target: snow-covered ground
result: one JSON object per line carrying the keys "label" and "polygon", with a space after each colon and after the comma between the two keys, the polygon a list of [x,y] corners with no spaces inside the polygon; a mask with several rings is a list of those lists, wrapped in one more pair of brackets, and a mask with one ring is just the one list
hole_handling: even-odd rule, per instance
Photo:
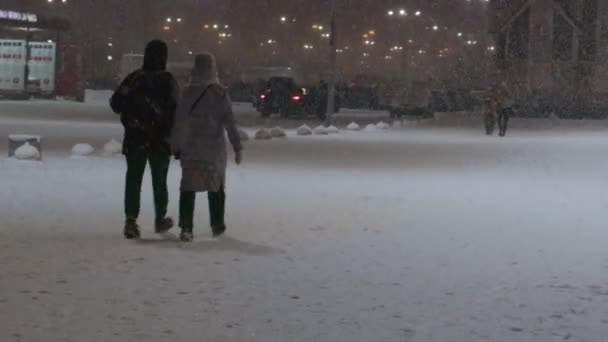
{"label": "snow-covered ground", "polygon": [[[245,165],[228,167],[228,236],[216,241],[210,240],[205,196],[199,195],[194,244],[182,244],[173,237],[161,238],[153,234],[151,188],[148,174],[143,188],[142,226],[145,238],[136,243],[122,239],[122,211],[125,164],[121,157],[71,158],[71,148],[76,142],[89,143],[99,151],[110,138],[120,139],[121,130],[102,102],[85,104],[0,102],[0,136],[10,133],[43,134],[43,163],[0,160],[0,341],[156,341],[261,342],[346,341],[353,342],[590,341],[604,341],[608,327],[608,168],[606,123],[533,122],[549,129],[530,129],[528,123],[515,120],[513,132],[505,139],[487,138],[480,129],[412,126],[385,131],[347,132],[326,136],[298,136],[289,128],[288,139],[246,142]],[[172,215],[176,217],[180,166],[174,162],[169,178]]]}

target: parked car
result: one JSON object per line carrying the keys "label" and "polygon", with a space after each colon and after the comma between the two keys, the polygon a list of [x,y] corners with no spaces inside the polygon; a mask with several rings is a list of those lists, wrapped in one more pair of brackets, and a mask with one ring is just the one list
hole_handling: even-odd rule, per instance
{"label": "parked car", "polygon": [[350,87],[345,90],[345,96],[343,104],[345,108],[360,109],[380,109],[380,97],[379,92],[377,87],[371,86],[364,86],[356,85]]}
{"label": "parked car", "polygon": [[414,82],[413,84],[404,87],[397,91],[396,92],[389,109],[391,118],[400,118],[404,116],[410,116],[422,118],[432,117],[434,111],[432,106],[433,100],[433,94],[430,89],[429,85],[423,82]]}
{"label": "parked car", "polygon": [[[288,77],[273,77],[268,81],[254,101],[254,104],[263,117],[268,117],[273,114],[279,113],[281,117],[286,118],[290,116],[304,116],[313,114],[322,119],[325,117],[327,105],[327,85],[323,82],[319,85],[315,87],[299,87],[293,79]],[[335,110],[338,111],[340,107],[339,95],[336,95],[336,99]]]}

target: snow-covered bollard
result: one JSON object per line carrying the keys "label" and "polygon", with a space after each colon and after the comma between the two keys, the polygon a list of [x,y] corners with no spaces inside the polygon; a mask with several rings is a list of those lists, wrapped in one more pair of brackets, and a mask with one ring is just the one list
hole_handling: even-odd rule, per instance
{"label": "snow-covered bollard", "polygon": [[285,138],[287,137],[286,133],[283,129],[279,127],[274,127],[276,128],[271,129],[270,133],[273,138]]}
{"label": "snow-covered bollard", "polygon": [[328,135],[329,133],[326,127],[325,127],[321,125],[319,126],[317,126],[313,131],[315,135]]}
{"label": "snow-covered bollard", "polygon": [[308,136],[313,134],[313,133],[312,129],[309,126],[305,125],[301,125],[297,130],[297,134],[301,136]]}
{"label": "snow-covered bollard", "polygon": [[368,124],[364,129],[364,131],[368,132],[372,132],[377,131],[378,128],[377,127],[375,124]]}
{"label": "snow-covered bollard", "polygon": [[14,157],[19,160],[40,160],[41,156],[39,150],[28,142],[27,142],[21,146],[14,151]]}
{"label": "snow-covered bollard", "polygon": [[270,132],[266,129],[262,128],[256,132],[255,137],[256,140],[268,140],[272,139],[272,136]]}
{"label": "snow-covered bollard", "polygon": [[104,145],[103,150],[103,154],[107,156],[111,156],[116,155],[122,153],[122,144],[116,140],[112,139]]}
{"label": "snow-covered bollard", "polygon": [[361,129],[361,128],[357,123],[353,122],[351,122],[346,128],[347,130],[352,131],[360,131]]}
{"label": "snow-covered bollard", "polygon": [[379,129],[383,130],[387,130],[391,127],[390,126],[388,123],[381,121],[375,126]]}
{"label": "snow-covered bollard", "polygon": [[238,131],[239,133],[240,139],[242,142],[249,141],[250,139],[249,134],[245,131],[243,129],[239,129]]}
{"label": "snow-covered bollard", "polygon": [[41,159],[42,144],[40,136],[36,135],[14,134],[8,135],[8,156],[13,157],[17,149],[27,143],[37,149],[39,154],[40,155],[38,159]]}
{"label": "snow-covered bollard", "polygon": [[326,130],[328,134],[336,134],[340,132],[338,128],[332,125],[332,126],[327,127]]}
{"label": "snow-covered bollard", "polygon": [[94,153],[95,150],[94,147],[89,144],[76,144],[72,149],[72,156],[81,157],[88,156]]}

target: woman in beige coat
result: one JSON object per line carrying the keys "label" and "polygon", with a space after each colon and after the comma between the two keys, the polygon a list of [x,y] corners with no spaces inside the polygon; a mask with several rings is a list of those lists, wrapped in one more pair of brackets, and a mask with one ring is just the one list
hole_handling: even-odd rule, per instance
{"label": "woman in beige coat", "polygon": [[193,221],[196,192],[208,192],[211,226],[214,237],[221,235],[227,230],[224,222],[225,204],[225,187],[227,156],[226,132],[235,153],[236,164],[240,164],[242,157],[242,147],[230,100],[226,90],[219,82],[215,58],[209,53],[196,56],[190,83],[185,89],[177,111],[176,125],[172,137],[172,149],[175,156],[180,160],[182,171],[179,224],[182,230],[180,237],[182,241],[188,242],[193,240]]}

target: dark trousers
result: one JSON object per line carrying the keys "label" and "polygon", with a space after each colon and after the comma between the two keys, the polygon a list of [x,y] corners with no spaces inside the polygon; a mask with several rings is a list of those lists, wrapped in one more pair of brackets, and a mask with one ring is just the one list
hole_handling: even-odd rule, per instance
{"label": "dark trousers", "polygon": [[[226,197],[223,187],[219,192],[208,192],[208,201],[211,227],[220,227],[224,226],[225,205]],[[181,192],[180,197],[180,227],[184,229],[193,229],[193,220],[195,208],[196,192]]]}
{"label": "dark trousers", "polygon": [[498,118],[499,134],[504,137],[508,128],[508,125],[511,115],[513,115],[513,109],[511,108],[505,108],[501,110],[500,110],[498,114]]}
{"label": "dark trousers", "polygon": [[488,113],[484,113],[484,123],[487,135],[492,135],[494,132],[496,124],[496,117],[494,113],[492,112],[486,112]]}
{"label": "dark trousers", "polygon": [[141,188],[146,165],[149,161],[151,172],[154,197],[156,220],[164,219],[167,213],[168,201],[167,178],[170,162],[170,154],[164,150],[151,148],[140,147],[136,148],[130,148],[126,154],[127,166],[125,193],[125,212],[128,220],[137,220],[140,210],[140,206]]}

